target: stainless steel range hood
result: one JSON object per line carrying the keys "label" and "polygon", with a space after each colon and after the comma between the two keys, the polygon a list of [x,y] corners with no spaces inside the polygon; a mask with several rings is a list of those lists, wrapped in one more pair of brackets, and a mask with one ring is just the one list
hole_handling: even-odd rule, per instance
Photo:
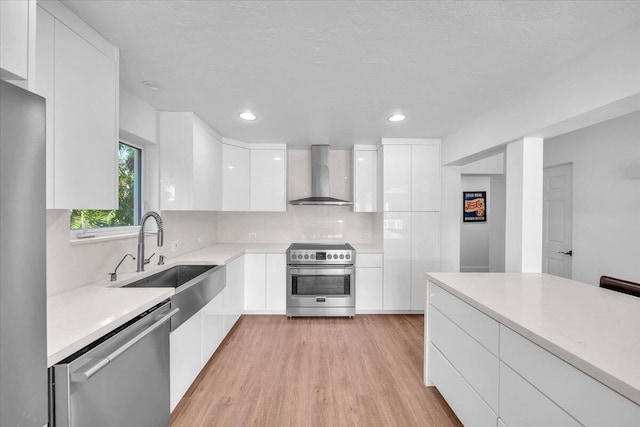
{"label": "stainless steel range hood", "polygon": [[313,145],[311,148],[312,186],[312,197],[294,200],[288,202],[292,205],[314,205],[345,206],[352,205],[352,201],[347,201],[334,198],[329,196],[330,190],[329,152],[329,145]]}

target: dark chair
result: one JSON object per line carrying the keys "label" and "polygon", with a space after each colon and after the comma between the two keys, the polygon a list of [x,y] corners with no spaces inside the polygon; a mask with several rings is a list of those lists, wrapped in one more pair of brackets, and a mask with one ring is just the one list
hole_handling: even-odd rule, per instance
{"label": "dark chair", "polygon": [[599,285],[600,287],[620,292],[638,297],[640,297],[640,283],[637,283],[615,278],[606,276],[601,276]]}

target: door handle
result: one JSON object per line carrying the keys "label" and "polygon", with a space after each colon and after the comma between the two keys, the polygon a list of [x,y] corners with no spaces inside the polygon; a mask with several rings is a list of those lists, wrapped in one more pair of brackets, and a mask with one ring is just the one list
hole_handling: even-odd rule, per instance
{"label": "door handle", "polygon": [[166,314],[159,318],[156,322],[114,351],[108,355],[100,358],[91,359],[89,362],[83,365],[83,369],[72,372],[70,376],[71,382],[83,382],[88,380],[103,368],[122,354],[146,336],[160,327],[179,311],[179,308],[174,308]]}
{"label": "door handle", "polygon": [[570,250],[566,252],[559,251],[558,253],[566,255],[572,256],[572,250]]}

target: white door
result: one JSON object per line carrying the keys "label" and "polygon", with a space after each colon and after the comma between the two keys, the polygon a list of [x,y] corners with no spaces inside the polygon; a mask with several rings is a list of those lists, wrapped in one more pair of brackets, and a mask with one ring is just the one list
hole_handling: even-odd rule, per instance
{"label": "white door", "polygon": [[543,202],[544,206],[543,231],[543,259],[542,272],[568,278],[572,278],[572,164],[544,168],[544,183]]}

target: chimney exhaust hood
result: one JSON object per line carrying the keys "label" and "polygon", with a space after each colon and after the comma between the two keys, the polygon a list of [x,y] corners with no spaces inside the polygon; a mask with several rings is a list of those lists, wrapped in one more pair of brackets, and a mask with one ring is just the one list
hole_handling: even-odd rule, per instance
{"label": "chimney exhaust hood", "polygon": [[337,206],[345,206],[352,205],[352,201],[347,201],[334,198],[329,196],[330,190],[329,159],[329,145],[311,145],[312,188],[312,197],[294,200],[288,202],[292,205],[314,205]]}

